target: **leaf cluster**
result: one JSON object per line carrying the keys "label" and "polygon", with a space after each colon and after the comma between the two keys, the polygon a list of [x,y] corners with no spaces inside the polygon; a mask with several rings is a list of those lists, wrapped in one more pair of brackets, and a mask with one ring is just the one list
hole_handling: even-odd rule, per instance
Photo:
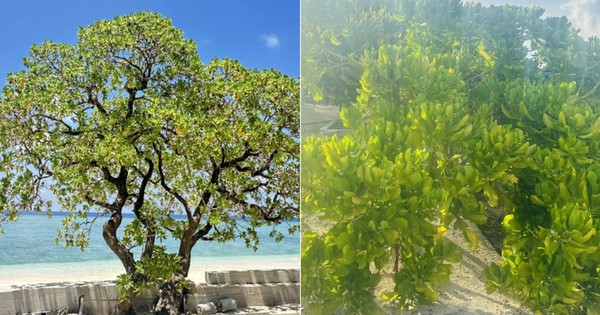
{"label": "leaf cluster", "polygon": [[[348,15],[341,19],[306,16],[308,45],[302,61],[308,72],[307,96],[318,102],[320,93],[331,93],[326,102],[348,97],[339,114],[348,132],[342,137],[305,138],[302,149],[302,218],[322,220],[322,228],[303,223],[302,268],[303,301],[309,310],[319,312],[338,310],[367,313],[377,308],[371,294],[396,258],[398,268],[392,271],[395,288],[380,297],[408,310],[437,300],[439,287],[448,281],[454,263],[461,259],[454,245],[443,238],[449,227],[459,230],[472,249],[480,244],[475,225],[486,224],[490,212],[503,215],[505,234],[501,265],[492,265],[485,273],[489,293],[495,290],[517,295],[536,311],[562,313],[593,312],[598,300],[598,228],[597,179],[600,112],[597,105],[597,85],[587,79],[598,76],[597,38],[581,39],[564,18],[542,18],[542,9],[511,6],[486,8],[457,1],[403,1],[363,3],[368,9],[357,14],[358,4],[350,2],[336,5]],[[379,23],[378,36],[366,38],[353,26],[363,23]],[[326,78],[328,74],[339,78],[352,75],[351,84]],[[400,31],[390,38],[384,30]],[[385,16],[393,27],[385,28]],[[336,68],[332,60],[345,64]]]}

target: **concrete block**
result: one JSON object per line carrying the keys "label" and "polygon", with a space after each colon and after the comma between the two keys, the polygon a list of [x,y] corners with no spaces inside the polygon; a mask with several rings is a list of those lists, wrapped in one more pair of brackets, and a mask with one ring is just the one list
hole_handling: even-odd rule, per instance
{"label": "concrete block", "polygon": [[300,270],[296,269],[287,269],[285,270],[261,270],[239,271],[207,271],[205,274],[206,282],[210,284],[254,284],[277,283],[299,283],[300,279]]}
{"label": "concrete block", "polygon": [[286,304],[296,304],[300,303],[300,283],[287,283],[285,284],[242,284],[210,285],[198,285],[198,293],[190,296],[187,305],[188,309],[194,309],[197,304],[215,302],[222,298],[229,297],[235,299],[239,307],[256,306],[270,306]]}
{"label": "concrete block", "polygon": [[60,309],[66,309],[70,312],[77,312],[79,296],[85,295],[83,312],[87,314],[110,314],[114,312],[117,299],[117,293],[114,284],[92,283],[84,285],[70,284],[59,284],[28,286],[9,292],[0,292],[0,314],[36,313],[50,311],[51,314],[55,314]]}

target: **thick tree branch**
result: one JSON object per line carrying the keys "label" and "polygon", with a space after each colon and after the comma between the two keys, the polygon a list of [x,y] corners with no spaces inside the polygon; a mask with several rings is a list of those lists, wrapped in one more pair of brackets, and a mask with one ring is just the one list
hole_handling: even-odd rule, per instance
{"label": "thick tree branch", "polygon": [[[140,137],[144,135],[148,132],[152,130],[152,128],[147,128],[145,129],[139,130],[127,135],[127,138],[131,139],[133,143],[134,142],[137,141]],[[137,147],[136,150],[137,152]]]}
{"label": "thick tree branch", "polygon": [[108,210],[111,212],[114,212],[119,210],[117,206],[115,204],[109,203],[102,201],[93,199],[93,198],[88,195],[86,195],[85,198],[89,203],[99,206]]}
{"label": "thick tree branch", "polygon": [[177,199],[183,206],[189,221],[192,216],[187,200],[177,192],[175,191],[167,184],[163,168],[163,164],[162,153],[160,149],[159,149],[153,144],[154,149],[157,154],[158,160],[158,171],[160,182],[161,187],[166,191]]}
{"label": "thick tree branch", "polygon": [[130,88],[126,86],[125,89],[127,92],[129,96],[127,104],[127,113],[125,119],[129,119],[133,114],[134,102],[135,104],[137,90],[134,88]]}
{"label": "thick tree branch", "polygon": [[[117,184],[116,183],[117,178],[116,178],[111,174],[109,169],[107,168],[109,167],[102,167],[100,168],[103,174],[104,179],[113,184]],[[93,165],[97,162],[93,161],[92,164]]]}
{"label": "thick tree branch", "polygon": [[266,187],[268,184],[265,182],[259,182],[257,185],[243,189],[243,190],[241,191],[245,193],[252,192],[256,191],[262,187]]}
{"label": "thick tree branch", "polygon": [[245,143],[246,149],[242,155],[238,157],[228,161],[223,160],[225,159],[224,149],[222,147],[222,155],[223,153],[222,159],[221,168],[227,168],[234,167],[239,171],[247,171],[250,169],[247,167],[242,167],[238,164],[246,160],[250,157],[259,155],[259,152],[256,152],[252,150],[252,149],[248,147],[248,143],[247,142]]}
{"label": "thick tree branch", "polygon": [[[132,87],[128,86],[128,81],[125,85],[124,88],[127,92],[129,96],[127,104],[127,113],[125,119],[132,117],[135,100],[137,100],[136,93],[147,88],[152,66],[151,64],[147,63],[144,69],[132,62],[130,59],[116,55],[113,55],[115,59],[127,64],[128,65],[137,70],[140,76],[140,86]],[[146,55],[142,53],[144,59],[146,59]]]}
{"label": "thick tree branch", "polygon": [[192,238],[192,247],[195,245],[198,240],[204,239],[206,235],[210,232],[213,227],[211,223],[209,222],[207,222],[205,226],[201,229],[197,230],[194,234]]}
{"label": "thick tree branch", "polygon": [[154,169],[154,164],[151,159],[145,158],[145,160],[148,164],[148,170],[143,177],[138,192],[136,202],[135,200],[133,211],[136,216],[142,223],[146,229],[148,233],[142,257],[151,257],[154,247],[156,237],[156,233],[150,221],[140,210],[144,204],[146,188],[149,181],[153,173]]}
{"label": "thick tree branch", "polygon": [[[206,207],[208,204],[212,195],[211,191],[209,189],[205,189],[202,195],[201,201],[199,202],[194,211],[194,216],[199,216],[202,207]],[[211,176],[210,184],[213,185],[217,185],[219,181],[219,177],[222,170],[215,160],[212,157],[210,158],[213,169]]]}
{"label": "thick tree branch", "polygon": [[137,198],[134,204],[133,211],[147,228],[149,224],[148,219],[139,212],[142,207],[145,199],[145,194],[147,185],[153,173],[154,169],[154,164],[152,160],[147,158],[143,159],[148,163],[148,171],[143,175],[142,182],[138,191]]}

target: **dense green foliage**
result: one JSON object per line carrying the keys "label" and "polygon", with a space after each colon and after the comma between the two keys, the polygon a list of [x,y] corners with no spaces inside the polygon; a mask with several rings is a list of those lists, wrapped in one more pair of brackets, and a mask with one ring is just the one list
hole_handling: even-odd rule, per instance
{"label": "dense green foliage", "polygon": [[[25,70],[9,75],[0,100],[0,215],[15,220],[21,211],[49,211],[57,208],[72,213],[64,221],[64,229],[58,233],[66,246],[86,247],[90,226],[95,220],[87,215],[93,211],[111,218],[102,226],[102,234],[107,244],[123,264],[126,274],[120,278],[120,287],[136,291],[150,285],[177,287],[187,275],[191,261],[190,250],[200,241],[226,241],[235,238],[243,238],[250,248],[259,245],[255,227],[273,226],[298,215],[299,185],[299,86],[297,81],[274,70],[249,70],[233,60],[214,60],[207,64],[200,62],[194,41],[183,39],[183,33],[172,25],[170,20],[153,13],[141,13],[117,17],[110,21],[100,21],[79,30],[77,43],[73,45],[48,42],[32,47],[28,58],[24,59]],[[168,253],[159,241],[167,237],[181,240],[177,253]],[[120,232],[123,211],[133,212],[136,218]],[[134,257],[134,247],[142,247],[141,257]],[[283,235],[273,228],[272,236],[280,240]],[[185,214],[185,220],[177,219],[176,214]],[[55,196],[58,204],[53,206],[51,196]],[[294,232],[298,226],[290,226],[290,232]],[[131,292],[122,292],[124,298]]]}
{"label": "dense green foliage", "polygon": [[[401,263],[393,278],[396,288],[380,297],[405,309],[437,301],[440,286],[448,281],[453,263],[462,259],[455,246],[443,236],[449,228],[458,229],[473,249],[479,242],[476,225],[486,223],[490,208],[501,212],[505,233],[502,264],[490,266],[485,272],[487,289],[519,296],[528,305],[541,313],[596,313],[600,300],[600,235],[595,232],[600,228],[600,95],[597,90],[600,78],[600,42],[597,38],[580,39],[565,18],[541,18],[541,9],[510,6],[485,8],[478,5],[463,5],[458,1],[325,1],[324,6],[339,10],[315,9],[322,2],[306,0],[302,7],[303,35],[303,96],[343,105],[339,116],[348,130],[343,137],[305,138],[302,151],[302,217],[326,221],[321,228],[304,224],[302,244],[302,297],[307,310],[320,315],[341,309],[354,313],[372,314],[378,308],[372,292],[396,255]],[[360,25],[373,25],[373,33],[365,34]]]}

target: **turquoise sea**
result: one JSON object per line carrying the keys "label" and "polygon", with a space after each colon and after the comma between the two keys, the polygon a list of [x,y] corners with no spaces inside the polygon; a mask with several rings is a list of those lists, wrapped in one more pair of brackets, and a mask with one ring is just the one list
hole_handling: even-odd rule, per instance
{"label": "turquoise sea", "polygon": [[[90,244],[83,252],[78,248],[64,248],[62,244],[56,245],[57,229],[62,227],[61,221],[64,217],[65,213],[56,213],[49,219],[45,214],[25,213],[19,217],[18,221],[6,223],[4,227],[5,234],[0,236],[0,268],[15,268],[20,266],[24,267],[33,264],[37,265],[44,264],[50,265],[60,263],[109,263],[118,262],[117,258],[109,249],[101,235],[102,225],[108,218],[99,218],[92,229],[90,235]],[[200,258],[215,258],[263,256],[297,256],[299,262],[300,241],[298,232],[292,235],[287,234],[287,230],[290,225],[297,225],[299,221],[289,221],[276,228],[286,235],[281,242],[276,242],[268,236],[272,227],[262,227],[258,229],[260,244],[256,252],[246,247],[243,240],[235,240],[224,243],[220,243],[209,241],[198,241],[192,252],[192,256]],[[163,243],[173,253],[178,247],[178,243],[172,239],[168,239]],[[121,230],[125,225],[133,220],[133,214],[125,214]]]}

